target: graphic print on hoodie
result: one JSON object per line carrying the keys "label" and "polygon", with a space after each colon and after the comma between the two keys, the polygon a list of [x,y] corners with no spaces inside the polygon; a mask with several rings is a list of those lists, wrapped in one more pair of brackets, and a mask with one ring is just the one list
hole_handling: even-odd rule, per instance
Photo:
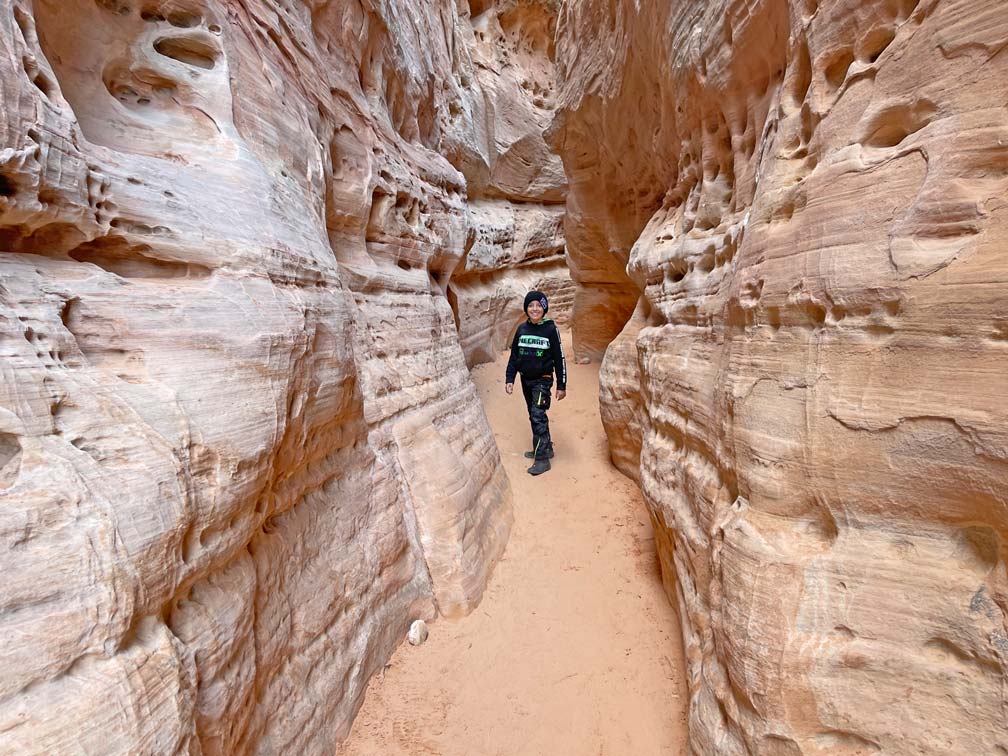
{"label": "graphic print on hoodie", "polygon": [[558,329],[555,323],[549,319],[544,319],[537,324],[527,320],[518,326],[511,348],[511,352],[506,373],[506,383],[513,383],[518,372],[527,380],[551,375],[555,372],[557,377],[556,388],[560,390],[566,390],[566,365]]}

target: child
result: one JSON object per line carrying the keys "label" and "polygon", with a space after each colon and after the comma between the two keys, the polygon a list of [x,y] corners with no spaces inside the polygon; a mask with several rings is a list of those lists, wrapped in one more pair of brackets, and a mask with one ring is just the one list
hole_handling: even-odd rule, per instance
{"label": "child", "polygon": [[566,367],[558,329],[553,321],[544,317],[548,309],[547,297],[539,291],[530,291],[524,299],[524,310],[529,319],[518,326],[511,347],[511,352],[506,373],[506,393],[510,395],[513,390],[516,373],[520,373],[523,392],[527,406],[533,435],[533,450],[524,454],[535,461],[528,471],[533,477],[551,469],[550,460],[554,455],[546,412],[549,410],[554,371],[557,378],[557,401],[564,399],[566,394]]}

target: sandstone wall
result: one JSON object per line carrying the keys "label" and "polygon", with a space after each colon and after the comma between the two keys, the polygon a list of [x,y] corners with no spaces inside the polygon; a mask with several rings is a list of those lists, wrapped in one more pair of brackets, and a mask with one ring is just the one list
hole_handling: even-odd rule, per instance
{"label": "sandstone wall", "polygon": [[448,295],[456,314],[460,340],[469,365],[491,361],[509,345],[515,328],[524,318],[522,304],[525,293],[534,288],[545,292],[550,300],[549,317],[566,327],[573,304],[573,286],[565,257],[564,206],[567,186],[560,158],[547,147],[543,135],[552,122],[555,104],[554,40],[558,0],[499,0],[495,2],[470,2],[468,19],[471,32],[467,39],[477,80],[483,94],[488,133],[486,159],[455,161],[467,179],[469,232],[465,255],[451,277]]}
{"label": "sandstone wall", "polygon": [[[473,66],[471,9],[433,0],[347,2],[258,0],[0,0],[0,352],[0,543],[4,585],[0,607],[0,751],[23,753],[323,753],[345,734],[370,676],[382,666],[413,617],[465,613],[478,601],[510,526],[509,487],[468,372],[446,288],[473,238],[466,201],[470,180],[486,202],[560,202],[559,169],[543,177],[522,166],[543,150],[539,126],[513,127],[508,151],[495,146],[493,98]],[[556,253],[555,217],[540,209],[545,245]]]}
{"label": "sandstone wall", "polygon": [[[551,137],[562,153],[570,182],[567,238],[577,293],[576,342],[598,350],[622,328],[603,363],[603,411],[615,462],[639,479],[652,511],[667,590],[679,608],[689,666],[691,744],[697,754],[993,753],[1007,750],[1008,608],[1008,413],[1005,409],[1008,328],[1003,303],[1008,273],[1008,133],[1004,84],[1008,79],[1008,15],[996,0],[681,0],[584,0],[564,6],[558,26],[559,116]],[[619,307],[604,311],[605,291],[615,292]]]}

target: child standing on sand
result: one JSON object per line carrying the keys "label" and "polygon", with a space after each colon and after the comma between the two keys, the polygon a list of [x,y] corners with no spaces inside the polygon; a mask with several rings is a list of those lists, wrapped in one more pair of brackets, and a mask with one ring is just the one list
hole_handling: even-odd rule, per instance
{"label": "child standing on sand", "polygon": [[552,320],[545,318],[548,307],[547,297],[540,291],[530,291],[524,298],[524,310],[528,319],[517,327],[512,345],[506,373],[506,394],[512,394],[516,374],[520,373],[523,393],[527,405],[533,437],[533,448],[524,455],[534,461],[528,471],[533,477],[551,469],[550,459],[554,456],[547,415],[550,404],[554,372],[556,373],[557,401],[564,399],[566,394],[566,366],[558,329]]}

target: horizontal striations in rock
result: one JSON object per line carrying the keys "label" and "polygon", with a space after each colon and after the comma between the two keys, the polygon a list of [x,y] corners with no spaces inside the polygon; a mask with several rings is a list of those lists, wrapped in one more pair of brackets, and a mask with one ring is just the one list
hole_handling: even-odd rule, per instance
{"label": "horizontal striations in rock", "polygon": [[[468,183],[477,176],[480,195],[556,208],[565,187],[557,158],[522,169],[542,156],[541,128],[490,135],[486,111],[494,102],[474,70],[471,19],[447,3],[218,2],[214,0],[8,0],[1,2],[0,215],[0,482],[5,583],[0,614],[0,751],[24,753],[322,753],[344,737],[368,683],[417,617],[465,613],[475,606],[507,539],[511,519],[508,481],[465,363],[447,288],[469,245]],[[521,244],[563,258],[545,220]]]}
{"label": "horizontal striations in rock", "polygon": [[[680,608],[691,683],[691,742],[698,753],[985,753],[1008,749],[1003,720],[1008,642],[1006,557],[1008,456],[1004,402],[1005,326],[1000,293],[1006,278],[1008,143],[998,82],[1008,77],[1008,25],[999,3],[988,0],[867,0],[863,2],[585,2],[564,5],[558,23],[559,107],[551,138],[563,156],[569,179],[567,239],[577,292],[575,341],[600,348],[620,330],[602,365],[602,410],[615,463],[639,478],[652,511],[667,589]],[[620,320],[598,300],[581,299],[586,289],[620,291]]]}
{"label": "horizontal striations in rock", "polygon": [[567,324],[573,304],[574,287],[566,267],[562,206],[517,205],[503,200],[474,200],[469,207],[470,229],[466,256],[451,276],[449,297],[458,316],[459,338],[470,365],[493,360],[504,349],[508,348],[515,328],[524,317],[522,305],[525,294],[535,288],[548,296],[549,316],[563,326]]}
{"label": "horizontal striations in rock", "polygon": [[493,360],[509,344],[515,328],[523,318],[522,299],[531,288],[543,291],[549,297],[550,317],[565,326],[572,310],[574,286],[567,268],[563,225],[567,184],[560,158],[547,145],[544,136],[553,119],[555,103],[554,42],[558,3],[554,0],[501,0],[469,3],[465,36],[477,83],[484,94],[482,117],[487,125],[486,152],[477,160],[467,153],[445,153],[465,176],[469,201],[466,255],[452,273],[447,295],[456,314],[460,341],[469,366]]}

